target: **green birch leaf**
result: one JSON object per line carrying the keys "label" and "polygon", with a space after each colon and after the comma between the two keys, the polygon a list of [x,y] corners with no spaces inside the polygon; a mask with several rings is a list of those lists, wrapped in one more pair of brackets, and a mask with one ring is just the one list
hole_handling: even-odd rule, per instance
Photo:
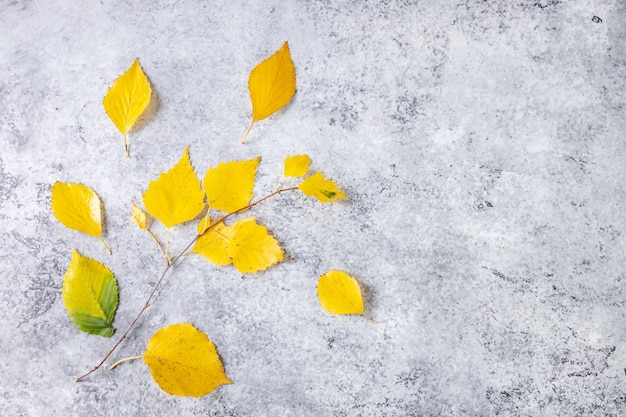
{"label": "green birch leaf", "polygon": [[64,279],[62,290],[62,297],[69,316],[72,321],[79,329],[87,333],[108,337],[112,336],[115,330],[111,324],[113,320],[118,304],[118,285],[114,275],[108,268],[96,260],[82,256],[76,250],[72,248],[72,258]]}

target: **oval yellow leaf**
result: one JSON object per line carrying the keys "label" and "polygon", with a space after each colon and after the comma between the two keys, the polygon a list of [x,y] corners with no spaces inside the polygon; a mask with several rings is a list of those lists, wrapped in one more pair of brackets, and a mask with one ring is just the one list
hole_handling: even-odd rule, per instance
{"label": "oval yellow leaf", "polygon": [[313,175],[305,179],[298,187],[304,194],[315,198],[324,203],[332,202],[333,203],[338,203],[340,199],[346,200],[347,198],[339,186],[335,184],[332,180],[328,180],[321,172],[318,172]]}
{"label": "oval yellow leaf", "polygon": [[149,221],[145,212],[139,208],[131,200],[132,213],[130,219],[142,230],[147,230],[149,227]]}
{"label": "oval yellow leaf", "polygon": [[161,173],[156,181],[151,181],[147,190],[143,195],[144,205],[148,213],[160,221],[168,228],[193,219],[199,215],[205,208],[204,195],[201,184],[197,177],[189,158],[188,147],[186,147],[180,161],[165,173]]}
{"label": "oval yellow leaf", "polygon": [[118,286],[114,274],[105,266],[96,260],[82,256],[76,250],[72,249],[72,259],[63,280],[62,295],[64,304],[71,319],[80,330],[92,334],[109,337],[115,332],[112,323],[118,304]]}
{"label": "oval yellow leaf", "polygon": [[227,226],[222,222],[218,223],[209,230],[205,231],[206,227],[211,224],[211,219],[204,219],[200,221],[198,229],[199,236],[192,250],[194,252],[204,257],[214,264],[220,266],[225,266],[231,264],[232,260],[230,250],[230,244],[235,232],[233,226]]}
{"label": "oval yellow leaf", "polygon": [[248,205],[253,197],[254,181],[261,156],[253,159],[240,161],[232,161],[225,163],[220,163],[217,167],[208,169],[203,180],[203,184],[206,194],[208,203],[210,208],[230,212],[240,209]]}
{"label": "oval yellow leaf", "polygon": [[128,148],[126,142],[126,135],[132,128],[138,118],[148,106],[151,95],[151,86],[146,76],[140,66],[138,58],[136,58],[130,68],[119,77],[108,90],[103,100],[104,107],[107,114],[121,133],[123,134],[127,155],[128,157]]}
{"label": "oval yellow leaf", "polygon": [[285,42],[281,48],[271,56],[259,64],[251,71],[248,84],[252,105],[252,121],[242,141],[244,142],[252,126],[255,122],[268,117],[286,105],[292,98],[296,90],[296,79],[294,63],[291,58],[288,42]]}
{"label": "oval yellow leaf", "polygon": [[311,162],[311,158],[305,154],[300,155],[295,155],[286,157],[284,163],[284,176],[289,176],[300,177],[306,175],[308,171]]}
{"label": "oval yellow leaf", "polygon": [[102,206],[100,198],[93,189],[82,184],[76,183],[56,182],[52,188],[52,201],[51,205],[54,215],[62,224],[71,229],[85,233],[92,236],[102,237]]}
{"label": "oval yellow leaf", "polygon": [[225,384],[232,384],[232,382],[226,375],[221,361],[214,345],[205,334],[197,329],[190,322],[168,326],[157,331],[148,342],[143,358],[149,368],[153,378],[160,388],[171,395],[200,397],[209,393],[218,387]]}
{"label": "oval yellow leaf", "polygon": [[237,221],[233,226],[234,231],[234,235],[230,243],[230,252],[234,266],[242,273],[255,273],[261,270],[264,270],[277,263],[283,260],[283,251],[278,242],[274,237],[269,234],[266,227],[258,224],[253,218],[248,218]]}
{"label": "oval yellow leaf", "polygon": [[363,315],[364,310],[360,287],[356,279],[350,276],[346,272],[335,270],[331,270],[319,278],[317,288],[318,298],[323,309],[334,314],[358,314]]}

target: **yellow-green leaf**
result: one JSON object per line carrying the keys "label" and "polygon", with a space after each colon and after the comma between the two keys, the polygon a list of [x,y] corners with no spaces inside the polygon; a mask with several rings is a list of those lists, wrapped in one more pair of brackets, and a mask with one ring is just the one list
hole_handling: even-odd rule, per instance
{"label": "yellow-green leaf", "polygon": [[311,159],[308,155],[303,154],[301,155],[295,155],[286,157],[284,163],[284,176],[289,176],[300,177],[306,175],[308,171]]}
{"label": "yellow-green leaf", "polygon": [[230,251],[234,266],[242,273],[255,273],[261,270],[264,270],[277,263],[283,260],[283,251],[278,242],[274,237],[269,234],[266,227],[258,224],[253,218],[248,218],[237,221],[233,226],[234,231],[234,235],[230,243]]}
{"label": "yellow-green leaf", "polygon": [[356,279],[350,276],[346,272],[335,270],[331,270],[319,278],[317,289],[319,300],[323,309],[334,314],[359,314],[363,315],[364,310],[360,287]]}
{"label": "yellow-green leaf", "polygon": [[141,229],[146,231],[149,227],[149,221],[146,213],[135,205],[131,200],[132,213],[130,219]]}
{"label": "yellow-green leaf", "polygon": [[71,229],[85,233],[92,236],[102,237],[102,207],[101,200],[93,189],[82,184],[61,182],[56,182],[52,188],[52,209],[55,216],[62,224]]}
{"label": "yellow-green leaf", "polygon": [[193,219],[199,215],[205,208],[204,193],[189,158],[188,147],[186,147],[180,161],[168,171],[160,174],[157,180],[151,181],[147,190],[143,195],[144,205],[148,213],[160,221],[168,228]]}
{"label": "yellow-green leaf", "polygon": [[140,67],[138,58],[136,58],[130,68],[117,79],[109,89],[103,100],[103,104],[106,112],[117,128],[123,134],[127,157],[128,155],[128,147],[126,141],[126,135],[132,128],[138,118],[148,106],[151,95],[151,86],[146,76]]}
{"label": "yellow-green leaf", "polygon": [[321,172],[318,172],[313,175],[305,179],[298,187],[304,194],[314,197],[324,203],[330,202],[337,203],[339,199],[347,199],[346,195],[343,192],[332,180],[328,180]]}
{"label": "yellow-green leaf", "polygon": [[230,243],[234,236],[235,231],[232,226],[226,226],[222,221],[205,232],[206,228],[212,223],[210,218],[201,219],[198,229],[198,233],[200,236],[197,240],[192,251],[204,257],[216,265],[223,266],[231,264],[232,260],[230,250]]}
{"label": "yellow-green leaf", "polygon": [[68,315],[78,328],[85,332],[106,337],[110,337],[115,332],[112,323],[118,304],[118,286],[114,274],[105,266],[96,260],[82,256],[73,248],[71,261],[63,280],[62,296]]}
{"label": "yellow-green leaf", "polygon": [[240,209],[248,205],[253,197],[254,180],[261,156],[253,159],[240,161],[232,161],[225,163],[220,163],[217,167],[208,169],[204,178],[203,184],[207,199],[210,208],[230,212]]}
{"label": "yellow-green leaf", "polygon": [[226,375],[221,361],[214,345],[208,337],[189,323],[183,323],[168,326],[157,331],[148,342],[143,358],[150,370],[152,377],[162,390],[172,395],[183,396],[201,397],[211,392],[221,385],[233,383]]}
{"label": "yellow-green leaf", "polygon": [[244,142],[252,126],[255,122],[268,117],[286,105],[292,98],[296,90],[296,79],[294,63],[291,58],[288,42],[285,42],[281,48],[271,56],[259,64],[251,71],[248,83],[252,105],[252,121],[242,141]]}

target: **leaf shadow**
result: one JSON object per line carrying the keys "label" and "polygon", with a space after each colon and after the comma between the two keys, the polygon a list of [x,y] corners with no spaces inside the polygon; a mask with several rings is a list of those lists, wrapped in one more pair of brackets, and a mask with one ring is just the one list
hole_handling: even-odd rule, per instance
{"label": "leaf shadow", "polygon": [[152,88],[151,93],[150,100],[147,107],[141,114],[134,124],[130,132],[130,133],[134,133],[140,130],[154,117],[157,112],[160,105],[160,101],[159,96],[154,88]]}
{"label": "leaf shadow", "polygon": [[375,292],[372,286],[364,283],[359,279],[359,285],[361,290],[364,308],[365,314],[369,316],[371,312],[376,305],[375,298]]}

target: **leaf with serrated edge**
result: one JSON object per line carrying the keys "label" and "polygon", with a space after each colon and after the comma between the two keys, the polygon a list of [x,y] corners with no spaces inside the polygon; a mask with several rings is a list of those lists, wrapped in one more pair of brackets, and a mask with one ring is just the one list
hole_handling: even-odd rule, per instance
{"label": "leaf with serrated edge", "polygon": [[217,167],[208,169],[204,178],[203,184],[207,199],[210,208],[230,212],[237,210],[248,205],[253,197],[254,181],[261,156],[253,159],[240,161],[233,161],[220,163]]}
{"label": "leaf with serrated edge", "polygon": [[356,279],[350,276],[346,272],[335,270],[331,270],[319,278],[317,287],[318,297],[323,309],[334,314],[358,314],[363,315],[364,310],[360,287]]}
{"label": "leaf with serrated edge", "polygon": [[102,237],[102,213],[101,200],[93,189],[82,184],[74,183],[56,182],[52,188],[52,209],[55,216],[62,224],[71,229],[85,233],[92,236]]}
{"label": "leaf with serrated edge", "polygon": [[152,377],[162,390],[172,395],[183,396],[201,397],[211,392],[221,385],[233,383],[226,375],[221,361],[214,345],[208,337],[189,323],[183,323],[168,326],[157,331],[148,342],[143,358],[150,370]]}
{"label": "leaf with serrated edge", "polygon": [[106,337],[112,336],[114,332],[112,323],[118,304],[118,286],[114,274],[105,266],[96,260],[82,256],[76,250],[72,249],[72,258],[64,278],[62,290],[62,296],[67,312],[71,319],[79,329],[85,332]]}
{"label": "leaf with serrated edge", "polygon": [[151,181],[147,190],[143,195],[144,205],[148,213],[160,221],[168,228],[193,219],[199,215],[205,208],[204,195],[201,184],[197,177],[189,158],[188,147],[186,147],[180,161],[165,173],[161,173],[157,180]]}
{"label": "leaf with serrated edge", "polygon": [[331,180],[326,179],[324,175],[320,172],[316,172],[315,174],[305,179],[298,187],[304,194],[315,198],[324,203],[332,202],[333,203],[338,203],[340,199],[346,200],[347,198],[341,189]]}
{"label": "leaf with serrated edge", "polygon": [[300,155],[295,155],[286,157],[284,163],[284,176],[300,177],[306,175],[308,171],[311,162],[311,158],[305,154]]}
{"label": "leaf with serrated edge", "polygon": [[269,234],[266,227],[258,224],[252,217],[237,221],[233,226],[234,231],[234,235],[230,243],[230,251],[234,266],[242,273],[255,273],[259,271],[264,270],[277,263],[283,260],[283,251],[278,242],[274,237]]}
{"label": "leaf with serrated edge", "polygon": [[230,251],[230,244],[235,232],[233,226],[227,226],[222,222],[217,224],[209,230],[205,232],[206,227],[212,223],[209,217],[201,220],[198,227],[198,232],[200,236],[193,247],[192,251],[204,257],[216,265],[221,266],[225,266],[232,263]]}
{"label": "leaf with serrated edge", "polygon": [[254,123],[268,117],[285,106],[291,99],[295,93],[296,89],[296,77],[294,64],[291,58],[288,42],[285,42],[281,48],[271,56],[259,64],[251,71],[248,84],[252,105],[252,121],[242,141],[244,142],[251,128]]}

